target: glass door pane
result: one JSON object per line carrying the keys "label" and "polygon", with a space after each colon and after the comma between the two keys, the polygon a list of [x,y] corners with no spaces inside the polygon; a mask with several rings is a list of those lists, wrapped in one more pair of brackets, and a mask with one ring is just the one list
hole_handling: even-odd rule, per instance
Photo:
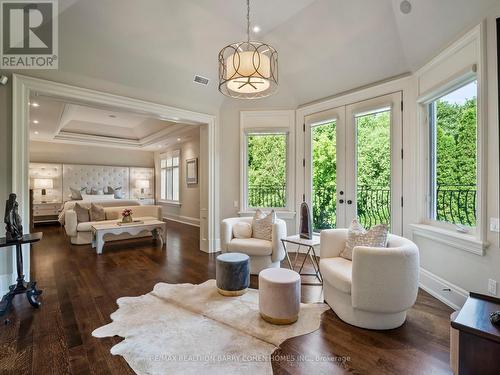
{"label": "glass door pane", "polygon": [[355,117],[356,129],[356,188],[357,217],[359,221],[366,229],[378,224],[387,224],[390,228],[391,220],[391,112],[389,107],[370,113],[360,115]]}
{"label": "glass door pane", "polygon": [[312,167],[312,203],[313,229],[316,231],[329,228],[335,228],[337,223],[336,207],[337,193],[336,189],[337,185],[336,135],[336,120],[328,123],[312,126],[311,131]]}
{"label": "glass door pane", "polygon": [[355,217],[366,229],[378,224],[386,224],[392,233],[402,234],[402,112],[401,105],[402,97],[401,92],[395,93],[352,104],[346,107],[346,174],[345,195],[346,227]]}
{"label": "glass door pane", "polygon": [[316,233],[323,229],[345,227],[345,192],[345,107],[343,106],[309,115],[305,119],[304,170],[305,174],[304,199],[309,205],[312,213],[313,229]]}

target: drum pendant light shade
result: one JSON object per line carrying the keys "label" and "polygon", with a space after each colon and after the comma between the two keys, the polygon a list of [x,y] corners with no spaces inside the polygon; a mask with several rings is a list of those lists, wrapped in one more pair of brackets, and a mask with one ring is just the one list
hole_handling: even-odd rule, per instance
{"label": "drum pendant light shade", "polygon": [[278,53],[274,48],[267,44],[249,40],[250,21],[249,20],[249,1],[247,1],[248,10],[247,13],[247,41],[231,44],[223,48],[219,54],[219,89],[224,95],[235,98],[248,99],[253,99],[265,97],[272,94],[276,91],[278,84]]}

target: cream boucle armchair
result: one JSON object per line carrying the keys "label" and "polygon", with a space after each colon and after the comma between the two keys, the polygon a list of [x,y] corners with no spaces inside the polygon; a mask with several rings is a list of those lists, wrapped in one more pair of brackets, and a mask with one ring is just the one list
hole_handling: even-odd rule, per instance
{"label": "cream boucle armchair", "polygon": [[323,277],[324,299],[338,316],[347,323],[364,328],[373,329],[390,329],[398,327],[403,324],[406,318],[406,311],[412,307],[417,297],[419,278],[419,252],[417,246],[410,240],[394,235],[389,234],[387,248],[373,248],[361,246],[354,247],[352,261],[343,258],[339,255],[345,247],[347,236],[347,229],[333,229],[321,231],[321,252],[320,269]]}
{"label": "cream boucle armchair", "polygon": [[246,222],[252,224],[253,217],[237,217],[235,218],[227,218],[222,221],[221,232],[221,242],[222,252],[237,252],[246,254],[250,256],[250,273],[255,275],[264,269],[273,267],[280,268],[280,262],[285,258],[285,251],[281,239],[287,236],[286,222],[278,218],[272,228],[272,241],[253,238],[234,238],[233,233],[233,225],[239,222]]}

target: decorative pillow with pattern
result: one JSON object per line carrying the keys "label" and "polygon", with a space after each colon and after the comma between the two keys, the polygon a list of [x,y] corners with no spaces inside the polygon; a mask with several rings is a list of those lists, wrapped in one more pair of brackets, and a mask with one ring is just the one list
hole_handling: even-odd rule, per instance
{"label": "decorative pillow with pattern", "polygon": [[276,221],[276,214],[274,210],[266,214],[261,210],[257,209],[254,216],[252,224],[252,233],[253,231],[252,237],[254,238],[266,240],[271,241],[272,239],[272,226]]}
{"label": "decorative pillow with pattern", "polygon": [[86,208],[82,206],[78,203],[75,203],[74,210],[76,213],[77,217],[77,221],[78,223],[83,222],[89,222],[90,220],[90,218],[89,209]]}
{"label": "decorative pillow with pattern", "polygon": [[90,216],[90,221],[104,221],[106,218],[105,211],[103,207],[102,206],[91,203],[90,212],[89,210]]}
{"label": "decorative pillow with pattern", "polygon": [[386,247],[387,243],[388,229],[386,225],[382,224],[376,225],[367,231],[357,220],[353,220],[348,230],[347,239],[345,249],[341,252],[340,256],[348,260],[352,260],[353,249],[357,246],[380,247]]}

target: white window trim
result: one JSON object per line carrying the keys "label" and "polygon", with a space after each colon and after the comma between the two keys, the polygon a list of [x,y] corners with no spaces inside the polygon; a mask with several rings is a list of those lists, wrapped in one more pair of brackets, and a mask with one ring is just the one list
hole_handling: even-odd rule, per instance
{"label": "white window trim", "polygon": [[[422,175],[420,210],[420,224],[411,224],[413,235],[425,237],[464,251],[483,256],[489,244],[486,240],[487,232],[486,182],[487,160],[487,142],[486,138],[487,122],[487,113],[486,80],[484,62],[486,58],[485,37],[485,24],[482,23],[471,30],[445,50],[417,73],[417,78],[436,68],[450,60],[463,49],[472,43],[477,43],[475,61],[462,69],[443,79],[431,88],[420,94],[417,99],[418,107],[418,122],[421,126],[421,149],[422,155],[420,168]],[[476,226],[467,233],[460,232],[456,225],[430,219],[429,189],[430,183],[430,157],[428,104],[435,99],[471,81],[473,76],[477,81],[477,215]]]}
{"label": "white window trim", "polygon": [[[295,218],[295,213],[293,210],[295,206],[294,198],[295,192],[295,111],[291,110],[275,110],[271,111],[240,111],[240,208],[239,215],[242,216],[252,215],[257,208],[249,207],[247,196],[247,175],[248,171],[247,162],[247,135],[250,133],[287,133],[287,159],[286,172],[287,176],[286,187],[286,207],[274,208],[279,217],[289,219]],[[273,208],[263,208],[268,210]]]}
{"label": "white window trim", "polygon": [[[182,202],[181,191],[181,186],[182,176],[181,169],[182,165],[181,154],[181,149],[176,149],[174,150],[168,151],[159,155],[160,185],[160,199],[157,201],[161,203],[174,206],[181,206]],[[166,182],[161,180],[161,173],[163,169],[167,169],[166,167],[164,168],[161,167],[161,161],[171,158],[176,157],[176,155],[179,159],[179,163],[178,167],[179,171],[178,175],[179,177],[178,187],[179,191],[179,200],[175,200],[161,199],[161,185]]]}

